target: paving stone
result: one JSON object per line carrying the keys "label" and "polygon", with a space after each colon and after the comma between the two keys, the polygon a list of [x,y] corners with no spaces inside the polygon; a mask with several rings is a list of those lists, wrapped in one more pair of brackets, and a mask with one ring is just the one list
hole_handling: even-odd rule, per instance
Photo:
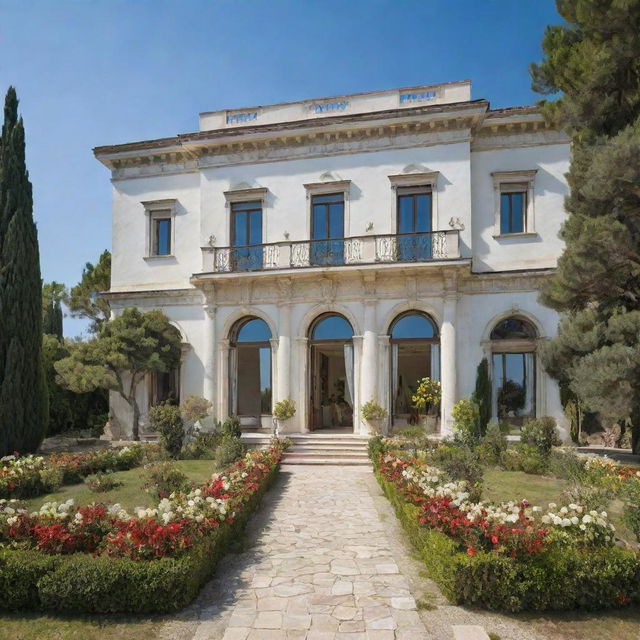
{"label": "paving stone", "polygon": [[258,613],[255,619],[254,626],[255,629],[282,629],[282,613],[278,611],[263,611]]}

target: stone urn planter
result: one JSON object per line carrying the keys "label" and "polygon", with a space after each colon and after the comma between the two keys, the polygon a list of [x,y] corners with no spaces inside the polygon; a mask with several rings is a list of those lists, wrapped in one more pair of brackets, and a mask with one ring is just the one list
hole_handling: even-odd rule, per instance
{"label": "stone urn planter", "polygon": [[294,401],[288,398],[275,403],[273,414],[273,420],[274,424],[273,435],[277,437],[282,434],[287,432],[287,427],[289,420],[296,414],[296,407]]}
{"label": "stone urn planter", "polygon": [[367,427],[367,431],[369,435],[383,435],[387,413],[386,409],[377,403],[375,399],[371,399],[364,404],[361,409],[361,415]]}

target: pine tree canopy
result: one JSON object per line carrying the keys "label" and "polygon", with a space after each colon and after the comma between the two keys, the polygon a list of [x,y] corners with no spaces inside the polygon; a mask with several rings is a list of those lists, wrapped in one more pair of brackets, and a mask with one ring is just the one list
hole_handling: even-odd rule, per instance
{"label": "pine tree canopy", "polygon": [[558,262],[557,271],[541,294],[542,302],[564,314],[557,336],[544,348],[543,359],[549,372],[569,386],[589,411],[598,412],[604,423],[623,422],[632,423],[634,451],[640,451],[640,0],[557,0],[558,11],[568,24],[547,28],[543,42],[544,59],[540,65],[531,65],[534,90],[560,96],[542,103],[543,113],[550,122],[565,129],[571,136],[572,160],[567,176],[570,192],[564,205],[569,215],[560,232],[567,247]]}

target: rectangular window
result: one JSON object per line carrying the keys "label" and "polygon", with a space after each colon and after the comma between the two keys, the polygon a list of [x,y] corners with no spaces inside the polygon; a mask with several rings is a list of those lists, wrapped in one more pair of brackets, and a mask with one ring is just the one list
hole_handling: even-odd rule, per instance
{"label": "rectangular window", "polygon": [[253,201],[251,202],[235,202],[231,204],[231,233],[233,250],[232,254],[233,258],[234,269],[238,271],[250,271],[262,269],[263,263],[262,234],[262,201]]}
{"label": "rectangular window", "polygon": [[494,399],[497,416],[500,421],[509,422],[517,425],[522,424],[524,418],[535,417],[535,386],[534,353],[493,353],[493,384]]}
{"label": "rectangular window", "polygon": [[505,186],[501,187],[500,200],[500,234],[524,233],[526,228],[526,204],[527,196],[526,187],[519,185],[509,185],[508,190]]}
{"label": "rectangular window", "polygon": [[310,258],[313,265],[337,265],[344,264],[344,193],[317,195],[312,196],[312,219],[311,223],[312,235]]}
{"label": "rectangular window", "polygon": [[152,217],[152,237],[153,241],[152,248],[152,255],[159,256],[166,256],[171,255],[171,218],[159,217]]}
{"label": "rectangular window", "polygon": [[150,399],[150,405],[155,406],[169,402],[171,404],[179,405],[180,401],[179,386],[179,369],[175,369],[167,372],[154,372],[151,378]]}
{"label": "rectangular window", "polygon": [[432,197],[431,188],[427,187],[398,189],[397,206],[398,260],[403,261],[418,261],[427,260],[432,257],[432,244],[431,240],[432,222]]}

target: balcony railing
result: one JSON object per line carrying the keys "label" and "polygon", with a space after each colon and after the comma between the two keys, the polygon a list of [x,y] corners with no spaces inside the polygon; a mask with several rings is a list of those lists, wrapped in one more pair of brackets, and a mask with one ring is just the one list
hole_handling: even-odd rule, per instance
{"label": "balcony railing", "polygon": [[459,258],[459,230],[444,230],[431,232],[406,234],[374,235],[346,238],[280,242],[276,243],[230,247],[204,247],[204,272],[245,272],[318,267],[397,263],[418,263]]}

